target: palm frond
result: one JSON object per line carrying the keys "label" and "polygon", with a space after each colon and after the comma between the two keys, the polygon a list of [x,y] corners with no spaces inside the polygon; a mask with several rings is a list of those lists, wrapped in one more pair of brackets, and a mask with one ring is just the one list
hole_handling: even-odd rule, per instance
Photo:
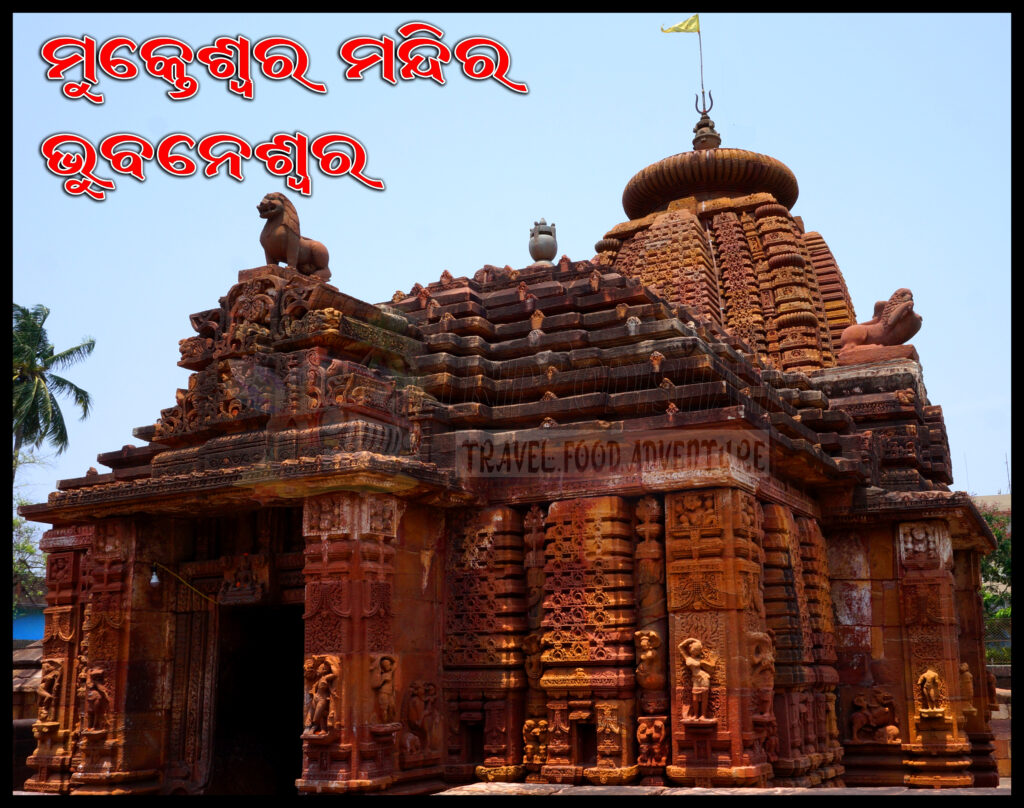
{"label": "palm frond", "polygon": [[68,380],[51,373],[48,377],[50,391],[70,396],[73,400],[82,410],[82,419],[85,419],[89,414],[91,402],[88,392],[80,388]]}
{"label": "palm frond", "polygon": [[48,370],[62,370],[75,364],[89,356],[95,347],[95,340],[90,338],[79,345],[56,354],[49,357],[46,365]]}

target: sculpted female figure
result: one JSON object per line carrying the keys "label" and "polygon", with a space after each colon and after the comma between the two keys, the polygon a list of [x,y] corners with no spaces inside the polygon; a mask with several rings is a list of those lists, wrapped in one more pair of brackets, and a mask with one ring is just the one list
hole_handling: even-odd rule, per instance
{"label": "sculpted female figure", "polygon": [[637,631],[634,635],[636,647],[636,657],[638,661],[636,669],[636,679],[641,688],[647,690],[659,690],[664,686],[665,678],[662,672],[660,645],[662,641],[655,631]]}
{"label": "sculpted female figure", "polygon": [[325,660],[317,669],[317,679],[313,689],[313,712],[311,721],[313,732],[324,733],[328,732],[328,721],[331,699],[331,687],[337,677],[332,671],[329,663]]}
{"label": "sculpted female figure", "polygon": [[394,658],[386,655],[371,663],[371,687],[376,691],[377,703],[377,718],[382,723],[390,723],[394,721],[396,716],[396,709],[394,695]]}
{"label": "sculpted female figure", "polygon": [[680,643],[678,647],[684,662],[691,676],[691,701],[689,709],[688,718],[711,718],[709,706],[711,672],[717,663],[703,658],[703,646],[700,640],[695,638],[688,638]]}

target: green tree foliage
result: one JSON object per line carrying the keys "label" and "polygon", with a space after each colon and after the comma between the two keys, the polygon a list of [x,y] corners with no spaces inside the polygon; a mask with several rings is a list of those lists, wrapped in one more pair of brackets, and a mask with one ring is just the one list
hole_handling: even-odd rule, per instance
{"label": "green tree foliage", "polygon": [[986,617],[1011,617],[1011,515],[997,513],[994,508],[978,508],[996,539],[996,549],[982,559],[981,571],[983,588],[983,598]]}
{"label": "green tree foliage", "polygon": [[13,303],[13,465],[16,473],[19,453],[23,447],[39,447],[48,442],[61,454],[68,445],[67,429],[56,396],[61,395],[70,397],[81,410],[83,419],[89,415],[90,395],[57,373],[79,362],[91,354],[96,342],[88,338],[78,345],[57,353],[49,340],[44,325],[50,312],[45,306],[37,305],[29,309]]}
{"label": "green tree foliage", "polygon": [[[19,616],[27,605],[43,605],[45,593],[45,555],[39,550],[37,530],[32,524],[17,514],[17,507],[29,502],[18,494],[18,490],[15,486],[13,500],[12,568],[13,588],[13,617]],[[15,455],[15,471],[19,465],[41,464],[45,466],[45,461],[33,455],[22,452]]]}

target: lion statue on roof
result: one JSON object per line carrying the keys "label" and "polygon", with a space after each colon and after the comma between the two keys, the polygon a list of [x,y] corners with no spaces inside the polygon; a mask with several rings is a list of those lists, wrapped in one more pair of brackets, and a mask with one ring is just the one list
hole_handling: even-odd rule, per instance
{"label": "lion statue on roof", "polygon": [[276,265],[281,261],[303,274],[329,280],[331,274],[328,265],[328,250],[322,243],[301,236],[298,217],[295,208],[289,199],[279,192],[268,193],[257,206],[260,217],[267,220],[260,236],[260,242],[264,249],[267,263]]}
{"label": "lion statue on roof", "polygon": [[841,350],[864,345],[894,346],[903,344],[918,332],[922,323],[922,317],[914,311],[914,302],[912,293],[909,289],[903,288],[895,291],[888,301],[878,301],[875,305],[872,319],[866,322],[852,325],[846,328],[841,335]]}

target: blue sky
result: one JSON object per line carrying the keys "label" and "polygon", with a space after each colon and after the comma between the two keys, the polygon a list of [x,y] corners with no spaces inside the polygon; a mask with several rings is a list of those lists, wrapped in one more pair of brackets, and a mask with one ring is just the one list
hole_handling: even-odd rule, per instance
{"label": "blue sky", "polygon": [[[81,423],[67,404],[71,448],[48,466],[19,473],[29,499],[42,501],[58,479],[79,476],[104,452],[135,442],[130,429],[155,422],[189,374],[178,366],[178,340],[193,335],[187,315],[216,306],[244,269],[264,264],[256,205],[268,191],[286,192],[297,206],[303,233],[327,244],[335,286],[356,297],[376,303],[442,274],[470,275],[485,264],[525,266],[529,228],[540,216],[557,224],[560,254],[587,260],[605,232],[624,219],[621,191],[633,173],[666,156],[690,149],[700,80],[697,36],[658,31],[694,13],[685,9],[676,14],[580,15],[15,15],[13,47],[14,301],[50,307],[50,338],[59,349],[92,335],[98,343],[92,358],[66,375],[93,395],[94,414]],[[725,145],[770,154],[793,169],[801,188],[793,213],[823,235],[840,265],[861,321],[898,287],[911,287],[925,323],[915,340],[931,401],[944,407],[957,489],[983,494],[1008,490],[1005,457],[1010,452],[1010,16],[1002,15],[728,15],[701,14],[705,85],[715,96],[712,116]],[[155,143],[169,133],[231,132],[256,145],[278,132],[344,133],[360,140],[368,152],[366,174],[385,180],[386,191],[373,191],[348,177],[327,177],[312,169],[312,196],[302,197],[252,159],[244,164],[244,179],[169,176],[153,163],[144,182],[113,174],[102,160],[96,172],[118,184],[103,202],[67,195],[40,155],[40,142],[61,131],[98,141],[115,132],[138,134]],[[193,63],[200,90],[188,101],[170,101],[166,83],[144,74],[128,82],[101,77],[102,106],[61,96],[60,82],[47,80],[39,47],[51,37],[86,35],[96,38],[175,36],[197,49],[222,36],[290,36],[310,54],[309,77],[328,85],[323,95],[255,74],[254,100],[245,101]],[[388,34],[412,19],[440,26],[449,47],[473,33],[497,38],[511,53],[510,77],[530,87],[526,95],[464,77],[453,60],[442,87],[431,81],[346,81],[337,48],[351,36]]]}

